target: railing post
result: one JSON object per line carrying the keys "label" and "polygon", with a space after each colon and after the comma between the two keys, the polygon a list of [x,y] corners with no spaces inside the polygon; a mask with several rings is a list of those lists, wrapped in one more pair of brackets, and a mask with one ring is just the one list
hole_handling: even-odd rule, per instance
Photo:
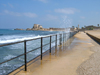
{"label": "railing post", "polygon": [[27,56],[26,51],[26,39],[24,42],[24,59],[25,67],[25,71],[27,71],[27,58],[26,54]]}
{"label": "railing post", "polygon": [[68,34],[66,32],[65,36],[67,42],[68,39]]}
{"label": "railing post", "polygon": [[70,37],[70,31],[69,33],[69,37],[68,40]]}
{"label": "railing post", "polygon": [[63,34],[63,44],[64,42],[64,32]]}
{"label": "railing post", "polygon": [[61,44],[62,41],[62,34],[60,34],[60,46],[62,43]]}
{"label": "railing post", "polygon": [[61,46],[62,44],[62,33],[61,35]]}
{"label": "railing post", "polygon": [[64,41],[66,41],[66,36],[65,38],[66,32],[64,35]]}
{"label": "railing post", "polygon": [[42,45],[43,37],[41,37],[41,61],[42,59]]}
{"label": "railing post", "polygon": [[67,40],[66,35],[68,33],[65,33],[65,42]]}
{"label": "railing post", "polygon": [[59,46],[61,41],[60,40],[61,38],[59,33]]}
{"label": "railing post", "polygon": [[57,47],[57,34],[56,36],[55,40],[56,38],[55,44],[56,49]]}
{"label": "railing post", "polygon": [[51,54],[51,35],[50,38],[50,51],[49,51]]}
{"label": "railing post", "polygon": [[70,39],[71,37],[71,31],[70,33]]}

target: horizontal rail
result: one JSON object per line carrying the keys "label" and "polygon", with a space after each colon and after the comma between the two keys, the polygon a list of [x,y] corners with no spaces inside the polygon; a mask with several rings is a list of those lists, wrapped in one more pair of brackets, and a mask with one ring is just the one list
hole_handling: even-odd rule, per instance
{"label": "horizontal rail", "polygon": [[45,44],[41,47],[43,47],[50,44],[51,43],[46,43],[48,44]]}
{"label": "horizontal rail", "polygon": [[36,48],[33,50],[26,52],[26,54],[36,50],[42,47],[37,47],[39,48]]}
{"label": "horizontal rail", "polygon": [[10,59],[5,61],[1,63],[0,64],[2,64],[9,61],[17,58],[25,54],[20,54],[22,55],[19,55]]}
{"label": "horizontal rail", "polygon": [[54,41],[50,42],[52,43],[56,41],[55,39]]}
{"label": "horizontal rail", "polygon": [[21,43],[25,41],[17,41],[19,42],[9,43],[5,44],[1,44],[0,47],[6,46],[14,44]]}

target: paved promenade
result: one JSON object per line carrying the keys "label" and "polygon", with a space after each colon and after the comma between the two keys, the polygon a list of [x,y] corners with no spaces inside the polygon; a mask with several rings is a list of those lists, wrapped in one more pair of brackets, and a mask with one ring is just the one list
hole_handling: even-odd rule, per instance
{"label": "paved promenade", "polygon": [[[90,46],[90,50],[94,52],[90,57],[89,59],[84,62],[78,67],[77,71],[79,75],[100,75],[100,45],[99,45],[95,42],[93,40],[92,44],[95,46],[91,47]],[[93,36],[95,36],[95,37],[100,39],[100,30],[95,30],[97,31],[85,31],[88,33]]]}
{"label": "paved promenade", "polygon": [[[99,69],[100,65],[99,66],[100,62],[100,61],[97,60],[100,60],[100,53],[99,49],[100,49],[99,45],[96,43],[88,36],[85,33],[81,32],[80,32],[78,33],[74,36],[75,38],[71,44],[71,45],[68,46],[68,43],[70,43],[70,41],[66,43],[60,47],[58,47],[58,48],[54,53],[53,51],[51,55],[48,54],[43,57],[43,60],[38,60],[34,62],[34,63],[29,66],[26,72],[24,71],[20,71],[22,72],[17,73],[17,75],[99,75],[100,73],[100,67]],[[99,54],[99,58],[98,56]]]}

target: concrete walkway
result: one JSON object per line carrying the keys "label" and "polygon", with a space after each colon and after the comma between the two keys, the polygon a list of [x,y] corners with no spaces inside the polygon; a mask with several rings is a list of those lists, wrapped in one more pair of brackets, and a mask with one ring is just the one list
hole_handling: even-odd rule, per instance
{"label": "concrete walkway", "polygon": [[[44,56],[42,61],[40,60],[35,61],[34,63],[29,66],[26,72],[24,71],[20,71],[22,72],[17,73],[17,75],[79,75],[77,74],[82,75],[93,75],[91,74],[85,74],[83,73],[87,71],[83,70],[85,71],[82,70],[85,69],[86,66],[90,64],[85,64],[83,63],[90,59],[90,56],[95,52],[90,50],[92,49],[90,48],[93,48],[93,51],[95,46],[98,46],[93,40],[84,33],[82,32],[80,32],[78,33],[74,36],[75,38],[70,46],[67,46],[67,43],[66,43],[53,52],[51,55],[46,55]],[[97,74],[92,74],[95,75]],[[86,70],[88,70],[87,68]]]}
{"label": "concrete walkway", "polygon": [[[78,75],[100,75],[100,45],[93,41],[92,40],[92,44],[95,46],[91,47],[90,46],[90,50],[94,52],[90,57],[89,59],[84,62],[78,67],[77,71]],[[93,31],[85,31],[88,33],[93,36],[95,36],[95,37],[100,39],[100,30],[95,30],[97,31],[91,30]]]}

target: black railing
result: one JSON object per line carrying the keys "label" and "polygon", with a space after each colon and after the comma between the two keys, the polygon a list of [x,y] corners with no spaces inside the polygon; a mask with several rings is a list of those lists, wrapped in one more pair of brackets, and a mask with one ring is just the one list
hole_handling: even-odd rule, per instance
{"label": "black railing", "polygon": [[[25,66],[24,70],[27,71],[27,66],[28,66],[27,63],[28,63],[36,58],[40,56],[41,61],[43,59],[43,53],[45,53],[43,52],[43,47],[49,45],[50,48],[49,48],[49,53],[51,53],[52,52],[52,43],[55,43],[55,48],[57,48],[57,45],[61,45],[78,32],[77,31],[74,32],[70,32],[71,33],[53,34],[54,35],[44,36],[44,37],[35,38],[35,39],[29,39],[29,40],[19,41],[19,42],[13,42],[14,43],[2,44],[2,45],[0,45],[0,47],[4,47],[4,46],[13,45],[13,44],[24,43],[24,53],[5,61],[7,60],[0,63],[1,66],[3,64],[12,60],[13,60],[22,56],[24,56],[24,64],[21,65],[22,65],[16,68],[17,68],[9,72],[6,73],[6,74],[9,74],[12,73],[14,71],[23,66]],[[40,47],[38,47],[34,49],[33,50],[27,51],[27,43],[29,41],[40,39],[41,42],[40,42],[41,44]],[[41,51],[40,51],[40,55],[39,55],[31,59],[31,60],[27,61],[27,57],[28,57],[27,54],[37,50],[40,49]],[[49,41],[49,43],[43,44],[43,40],[44,38],[49,38],[50,41]],[[52,41],[52,37],[54,37],[55,39]],[[54,36],[55,36],[55,37]],[[68,36],[69,36],[69,37]],[[46,51],[45,52],[46,52]]]}

